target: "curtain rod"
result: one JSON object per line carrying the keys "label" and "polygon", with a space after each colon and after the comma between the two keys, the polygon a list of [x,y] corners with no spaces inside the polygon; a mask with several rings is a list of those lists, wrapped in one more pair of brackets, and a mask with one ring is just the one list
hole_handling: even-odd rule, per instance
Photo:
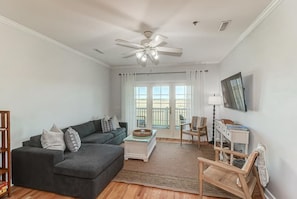
{"label": "curtain rod", "polygon": [[[187,72],[185,71],[182,71],[178,72],[154,72],[140,73],[134,73],[137,75],[148,75],[153,74],[151,75],[160,74],[183,74]],[[208,70],[201,70],[198,72],[208,72]],[[119,73],[119,76],[123,75],[121,74],[123,73]]]}

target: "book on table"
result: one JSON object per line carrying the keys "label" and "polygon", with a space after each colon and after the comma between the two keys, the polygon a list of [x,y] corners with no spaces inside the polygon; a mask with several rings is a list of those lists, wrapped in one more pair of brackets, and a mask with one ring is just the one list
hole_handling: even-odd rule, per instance
{"label": "book on table", "polygon": [[0,181],[0,194],[1,194],[7,191],[8,187],[8,183],[5,181]]}
{"label": "book on table", "polygon": [[227,129],[230,130],[238,130],[247,131],[250,130],[246,127],[242,125],[238,124],[226,124]]}

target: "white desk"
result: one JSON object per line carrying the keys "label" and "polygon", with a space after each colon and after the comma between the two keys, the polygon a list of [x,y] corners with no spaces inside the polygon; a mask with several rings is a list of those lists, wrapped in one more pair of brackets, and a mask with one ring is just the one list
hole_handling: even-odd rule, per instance
{"label": "white desk", "polygon": [[[244,153],[246,154],[248,153],[249,135],[249,131],[247,130],[233,130],[227,129],[226,125],[221,122],[222,121],[217,120],[215,124],[216,125],[215,129],[216,129],[215,133],[216,133],[214,141],[214,146],[218,146],[216,144],[218,140],[220,143],[220,147],[223,147],[223,142],[225,139],[229,141],[231,144],[231,149],[233,152],[234,148],[234,143],[238,143],[243,144],[245,145],[245,149]],[[233,155],[231,155],[230,160],[231,163],[233,163]]]}

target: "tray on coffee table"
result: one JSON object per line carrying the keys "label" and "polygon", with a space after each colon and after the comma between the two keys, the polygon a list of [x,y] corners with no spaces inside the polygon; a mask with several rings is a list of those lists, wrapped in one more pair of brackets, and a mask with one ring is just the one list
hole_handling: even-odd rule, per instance
{"label": "tray on coffee table", "polygon": [[147,137],[152,135],[152,130],[150,129],[137,129],[133,131],[133,136],[140,137]]}

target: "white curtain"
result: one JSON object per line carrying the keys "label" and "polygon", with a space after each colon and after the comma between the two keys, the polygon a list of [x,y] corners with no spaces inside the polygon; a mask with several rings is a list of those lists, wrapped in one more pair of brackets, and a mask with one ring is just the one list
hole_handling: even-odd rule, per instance
{"label": "white curtain", "polygon": [[121,120],[127,122],[128,122],[128,128],[127,130],[128,134],[131,134],[134,128],[135,129],[136,128],[135,105],[135,92],[134,94],[135,89],[134,88],[136,75],[134,72],[133,74],[127,73],[122,73],[121,76]]}
{"label": "white curtain", "polygon": [[190,113],[187,115],[194,116],[204,116],[205,95],[205,72],[202,70],[193,70],[191,71],[187,71],[187,78],[188,92],[191,93],[187,96],[191,96],[190,103],[190,110],[189,108]]}

